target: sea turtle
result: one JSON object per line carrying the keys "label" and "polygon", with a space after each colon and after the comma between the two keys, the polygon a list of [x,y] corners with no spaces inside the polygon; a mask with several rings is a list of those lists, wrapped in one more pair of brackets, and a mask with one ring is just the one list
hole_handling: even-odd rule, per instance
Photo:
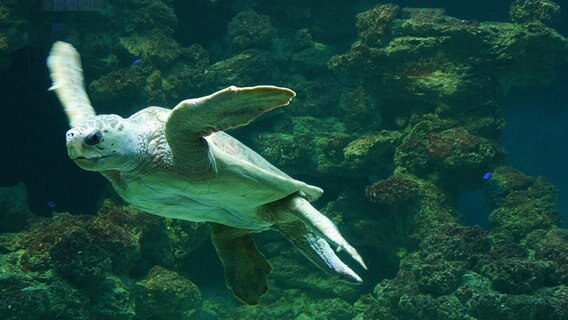
{"label": "sea turtle", "polygon": [[58,42],[53,45],[47,62],[53,84],[50,89],[55,91],[63,106],[71,128],[66,134],[67,155],[80,167],[86,170],[99,172],[110,181],[118,194],[133,206],[145,212],[161,216],[197,222],[210,222],[212,241],[224,267],[227,285],[239,299],[250,305],[258,304],[260,298],[267,290],[267,277],[272,267],[257,249],[250,234],[271,229],[283,234],[295,247],[318,267],[332,276],[350,283],[361,283],[362,279],[336,256],[329,244],[346,252],[362,266],[366,267],[360,255],[341,235],[333,222],[313,207],[310,202],[321,196],[322,189],[294,179],[278,169],[258,154],[222,130],[246,125],[262,113],[288,104],[295,94],[292,90],[274,86],[237,87],[232,86],[207,96],[182,101],[173,108],[147,107],[125,119],[117,115],[96,115],[85,90],[79,54],[71,44]]}

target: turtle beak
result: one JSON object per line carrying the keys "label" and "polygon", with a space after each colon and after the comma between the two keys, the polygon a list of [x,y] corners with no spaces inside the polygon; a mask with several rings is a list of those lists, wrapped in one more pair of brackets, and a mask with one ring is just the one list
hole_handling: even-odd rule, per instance
{"label": "turtle beak", "polygon": [[83,154],[83,148],[81,143],[76,141],[71,141],[73,142],[68,142],[67,145],[68,155],[70,159],[75,160],[82,156],[80,155]]}
{"label": "turtle beak", "polygon": [[84,153],[82,141],[81,136],[81,134],[78,129],[72,129],[67,132],[66,137],[66,142],[68,153],[69,159],[70,157],[73,161],[79,157]]}

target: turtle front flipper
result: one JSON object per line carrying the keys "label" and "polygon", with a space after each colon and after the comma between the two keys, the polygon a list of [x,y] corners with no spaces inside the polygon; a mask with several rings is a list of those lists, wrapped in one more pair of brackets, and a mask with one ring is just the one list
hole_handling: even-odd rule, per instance
{"label": "turtle front flipper", "polygon": [[54,90],[63,106],[71,128],[78,126],[83,121],[95,116],[96,114],[85,91],[82,67],[79,54],[73,46],[64,42],[58,41],[53,46],[47,60],[47,65],[50,71],[50,76],[52,80],[52,85],[50,90]]}
{"label": "turtle front flipper", "polygon": [[[211,171],[209,164],[211,160],[208,156],[206,144],[202,138],[214,132],[246,125],[263,113],[288,104],[295,94],[292,90],[273,86],[260,86],[240,88],[232,86],[207,96],[181,101],[172,111],[166,123],[165,131],[167,141],[172,151],[174,159],[179,159],[192,175],[202,179]],[[204,172],[199,174],[195,170]]]}
{"label": "turtle front flipper", "polygon": [[231,289],[236,297],[242,301],[250,305],[257,305],[261,297],[268,291],[267,278],[272,269],[269,263],[266,259],[258,250],[252,238],[247,230],[239,229],[211,223],[211,238],[224,267],[227,286]]}
{"label": "turtle front flipper", "polygon": [[339,259],[331,247],[324,239],[309,231],[302,222],[297,220],[289,223],[276,224],[271,227],[285,236],[302,254],[323,271],[331,276],[339,279],[345,282],[353,284],[359,284],[363,281],[355,272]]}

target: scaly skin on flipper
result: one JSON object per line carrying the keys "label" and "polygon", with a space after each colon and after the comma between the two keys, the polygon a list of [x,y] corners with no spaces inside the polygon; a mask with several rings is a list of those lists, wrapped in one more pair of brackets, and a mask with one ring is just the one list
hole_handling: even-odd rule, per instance
{"label": "scaly skin on flipper", "polygon": [[268,292],[267,278],[272,268],[264,256],[258,251],[249,231],[225,226],[218,224],[211,224],[211,238],[224,267],[227,285],[233,292],[237,298],[250,305],[257,305],[261,296]]}
{"label": "scaly skin on flipper", "polygon": [[74,47],[67,43],[61,42],[56,42],[52,48],[47,62],[53,84],[49,90],[54,90],[62,104],[65,112],[69,120],[70,127],[72,128],[77,126],[84,121],[95,116],[96,114],[85,91],[83,75],[79,54]]}
{"label": "scaly skin on flipper", "polygon": [[242,88],[230,87],[205,97],[181,101],[173,110],[159,107],[148,107],[125,119],[117,115],[96,115],[85,92],[79,55],[71,45],[59,42],[52,49],[48,62],[55,90],[65,109],[71,128],[67,133],[68,155],[77,165],[86,170],[99,172],[112,183],[113,187],[124,200],[140,210],[160,216],[212,224],[212,240],[224,266],[227,284],[238,298],[249,304],[257,304],[267,289],[267,279],[271,266],[257,249],[249,233],[273,229],[280,231],[306,256],[327,273],[337,278],[358,284],[362,279],[339,259],[328,244],[346,251],[365,268],[363,261],[357,252],[341,235],[333,223],[308,203],[321,196],[323,190],[288,176],[245,145],[221,130],[245,125],[266,111],[288,104],[295,94],[289,89],[270,86],[261,86]]}

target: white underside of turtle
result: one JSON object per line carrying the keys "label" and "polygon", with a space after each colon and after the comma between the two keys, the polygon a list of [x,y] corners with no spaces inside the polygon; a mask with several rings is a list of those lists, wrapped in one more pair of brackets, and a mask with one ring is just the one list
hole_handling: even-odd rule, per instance
{"label": "white underside of turtle", "polygon": [[337,257],[330,244],[338,250],[344,250],[362,266],[366,268],[361,256],[341,235],[333,223],[309,203],[323,194],[322,189],[291,178],[246,146],[222,131],[248,124],[262,113],[288,104],[295,94],[292,90],[273,86],[261,86],[238,88],[233,86],[204,97],[184,100],[172,109],[148,107],[125,119],[117,115],[97,115],[86,94],[79,54],[69,43],[56,42],[51,50],[48,62],[54,90],[62,103],[71,128],[67,133],[68,156],[80,167],[86,170],[99,172],[111,182],[117,193],[136,208],[151,214],[190,221],[211,223],[212,240],[224,266],[227,284],[238,298],[249,304],[258,304],[260,297],[267,292],[267,278],[272,267],[255,246],[250,233],[272,229],[281,233],[302,253],[327,274],[350,283],[361,283],[361,278]]}

